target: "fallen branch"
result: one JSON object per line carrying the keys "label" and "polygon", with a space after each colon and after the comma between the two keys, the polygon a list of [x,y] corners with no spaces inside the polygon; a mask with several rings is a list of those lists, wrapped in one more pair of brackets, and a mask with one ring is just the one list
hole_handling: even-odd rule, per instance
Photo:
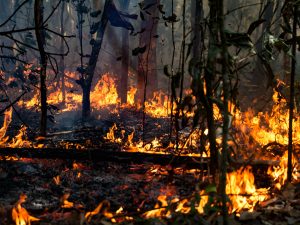
{"label": "fallen branch", "polygon": [[42,149],[24,148],[4,148],[0,150],[0,156],[16,156],[22,158],[54,159],[73,160],[80,161],[84,161],[86,160],[95,162],[100,161],[111,161],[121,163],[138,163],[142,164],[147,163],[152,163],[162,165],[169,165],[171,161],[171,166],[184,166],[188,168],[200,168],[201,163],[203,169],[207,169],[206,165],[208,161],[199,163],[195,162],[192,158],[198,158],[197,162],[200,161],[200,157],[179,156],[174,156],[170,154],[155,154],[135,152],[126,152],[118,151],[118,149],[110,149],[109,151],[101,149],[80,150],[72,149],[73,150],[68,149],[40,148]]}

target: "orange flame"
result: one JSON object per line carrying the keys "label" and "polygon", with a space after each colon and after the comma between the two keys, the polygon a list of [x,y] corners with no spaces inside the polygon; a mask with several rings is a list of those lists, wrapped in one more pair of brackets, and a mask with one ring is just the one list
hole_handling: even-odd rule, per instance
{"label": "orange flame", "polygon": [[38,221],[41,220],[30,215],[26,209],[22,207],[22,204],[26,201],[27,197],[25,194],[21,194],[19,198],[19,199],[15,205],[12,210],[12,218],[16,225],[29,225],[34,221]]}

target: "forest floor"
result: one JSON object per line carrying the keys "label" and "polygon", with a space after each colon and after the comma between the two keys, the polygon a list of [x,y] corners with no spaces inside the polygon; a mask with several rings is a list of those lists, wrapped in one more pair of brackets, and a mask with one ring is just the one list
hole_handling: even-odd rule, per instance
{"label": "forest floor", "polygon": [[[151,224],[155,225],[166,224],[221,224],[222,218],[214,209],[204,216],[194,212],[186,214],[176,211],[170,199],[188,199],[186,205],[191,205],[194,193],[204,190],[207,185],[207,171],[191,170],[184,166],[178,167],[173,167],[153,164],[148,162],[134,163],[130,161],[121,163],[104,161],[79,161],[56,159],[47,159],[13,158],[13,160],[0,160],[0,225],[12,225],[12,210],[21,206],[31,215],[41,220],[31,224],[51,225],[80,225],[83,217],[103,203],[102,209],[91,218],[86,224],[98,224],[111,225],[112,221],[127,224]],[[142,113],[133,109],[120,110],[118,114],[112,112],[108,109],[98,115],[94,113],[94,119],[81,124],[78,113],[68,112],[55,116],[56,122],[49,125],[50,136],[40,142],[46,147],[53,148],[75,147],[96,148],[108,151],[121,151],[129,136],[134,131],[133,141],[137,142],[141,139],[143,131],[142,120]],[[253,166],[256,187],[270,187],[271,198],[262,204],[255,206],[255,212],[232,213],[229,218],[231,224],[267,225],[271,224],[282,225],[300,224],[300,181],[296,182],[279,191],[272,186],[272,180],[267,174],[267,167]],[[145,117],[145,142],[150,142],[156,137],[161,137],[162,148],[169,145],[169,119]],[[39,113],[21,109],[22,121],[30,125],[27,131],[28,140],[34,141],[38,127]],[[145,213],[156,208],[164,208],[170,210],[171,214],[163,213],[160,219],[145,220]],[[13,137],[17,134],[21,124],[16,115],[13,115],[13,120],[6,135]],[[124,130],[124,136],[119,143],[106,140],[107,134],[115,123],[117,128],[114,133],[115,138],[122,137],[122,130]],[[157,200],[159,196],[166,196],[170,205],[165,205]],[[20,205],[23,194],[27,196]],[[189,132],[181,134],[188,136]],[[110,212],[113,218],[107,216]]]}

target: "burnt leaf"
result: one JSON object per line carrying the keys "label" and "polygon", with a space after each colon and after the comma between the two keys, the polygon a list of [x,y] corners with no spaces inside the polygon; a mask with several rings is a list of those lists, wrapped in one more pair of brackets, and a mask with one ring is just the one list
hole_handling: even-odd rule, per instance
{"label": "burnt leaf", "polygon": [[177,15],[176,14],[172,14],[174,15],[167,17],[163,16],[163,18],[166,22],[170,23],[174,23],[179,21],[179,19],[177,19]]}
{"label": "burnt leaf", "polygon": [[84,67],[77,67],[77,71],[81,74],[84,74],[86,70]]}
{"label": "burnt leaf", "polygon": [[139,6],[141,10],[142,10],[144,6],[144,2],[141,2],[137,4],[139,5]]}
{"label": "burnt leaf", "polygon": [[147,46],[146,48],[146,45],[142,47],[138,47],[132,50],[132,54],[133,56],[137,56],[139,54],[143,54],[146,50]]}
{"label": "burnt leaf", "polygon": [[149,11],[145,11],[146,14],[151,15],[152,15]]}
{"label": "burnt leaf", "polygon": [[91,26],[90,30],[90,34],[92,34],[96,33],[97,29],[98,30],[100,23],[101,22],[96,22],[98,23],[93,23]]}
{"label": "burnt leaf", "polygon": [[228,46],[233,45],[240,48],[253,48],[253,44],[248,34],[246,33],[231,32],[227,30],[226,32],[225,30],[227,41]]}
{"label": "burnt leaf", "polygon": [[250,24],[250,25],[247,32],[248,35],[251,35],[253,32],[258,26],[266,21],[265,19],[260,19],[258,20],[257,20]]}
{"label": "burnt leaf", "polygon": [[101,14],[101,10],[96,10],[98,11],[91,12],[90,15],[92,17],[97,17]]}
{"label": "burnt leaf", "polygon": [[108,20],[109,20],[111,25],[115,27],[120,27],[133,31],[134,29],[132,24],[125,19],[126,18],[131,18],[131,16],[129,15],[124,14],[117,10],[116,6],[112,3],[110,4],[109,5],[107,10]]}
{"label": "burnt leaf", "polygon": [[171,75],[169,71],[168,65],[165,65],[163,70],[165,75],[168,77],[171,77]]}
{"label": "burnt leaf", "polygon": [[137,34],[141,34],[141,33],[145,32],[146,29],[144,28],[142,28],[141,31],[139,31],[135,33],[132,34],[132,36],[136,36]]}
{"label": "burnt leaf", "polygon": [[163,6],[164,5],[160,4],[157,6],[160,12],[160,13],[165,14],[165,11],[163,10]]}
{"label": "burnt leaf", "polygon": [[47,118],[50,122],[55,123],[54,116],[52,115],[47,115]]}
{"label": "burnt leaf", "polygon": [[151,3],[147,5],[144,7],[143,6],[143,10],[146,10],[150,8],[156,4],[156,2],[152,3]]}
{"label": "burnt leaf", "polygon": [[77,6],[77,10],[79,13],[86,14],[90,11],[89,10],[88,7],[82,4],[80,4]]}
{"label": "burnt leaf", "polygon": [[143,20],[144,22],[145,18],[144,15],[140,10],[140,16],[141,20]]}

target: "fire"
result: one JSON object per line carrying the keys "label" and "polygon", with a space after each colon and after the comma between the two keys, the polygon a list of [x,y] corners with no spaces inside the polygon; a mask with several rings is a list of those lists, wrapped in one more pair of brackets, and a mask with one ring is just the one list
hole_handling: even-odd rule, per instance
{"label": "fire", "polygon": [[91,103],[92,107],[96,109],[100,109],[104,106],[120,104],[120,100],[118,96],[116,82],[114,78],[108,73],[107,73],[103,75],[102,75],[101,79],[98,82],[91,93]]}
{"label": "fire", "polygon": [[268,190],[263,188],[259,189],[256,189],[255,184],[255,179],[250,166],[245,167],[247,168],[241,168],[238,170],[227,174],[227,179],[226,192],[229,197],[231,202],[230,207],[230,212],[239,212],[243,210],[253,211],[254,207],[256,204],[265,200],[268,198]]}
{"label": "fire", "polygon": [[[286,151],[282,157],[278,166],[272,166],[268,168],[268,173],[272,178],[273,176],[274,181],[277,182],[275,186],[279,189],[284,185],[287,179],[287,173],[288,155],[288,151]],[[299,168],[299,164],[295,157],[293,155],[292,160],[293,171],[292,175],[295,180],[297,180],[299,176],[299,172],[298,174]]]}
{"label": "fire", "polygon": [[0,146],[1,146],[7,142],[9,138],[9,137],[6,136],[6,132],[10,123],[11,123],[12,119],[12,107],[11,107],[5,111],[4,114],[4,119],[2,128],[0,130]]}
{"label": "fire", "polygon": [[103,200],[93,211],[85,213],[85,220],[89,223],[91,221],[92,217],[100,213],[106,217],[107,218],[112,219],[113,223],[114,222],[113,215],[110,211],[109,213],[110,205],[110,204],[107,200]]}
{"label": "fire", "polygon": [[61,197],[60,202],[61,200],[61,207],[64,208],[72,208],[74,207],[74,203],[69,201],[68,200],[69,196],[70,198],[70,193],[66,193]]}
{"label": "fire", "polygon": [[135,97],[137,90],[138,89],[134,87],[130,87],[130,88],[127,94],[127,104],[130,106],[134,106],[135,104]]}
{"label": "fire", "polygon": [[32,222],[37,221],[41,220],[30,215],[26,209],[22,207],[22,204],[26,201],[27,197],[27,195],[23,194],[21,194],[19,198],[19,199],[15,205],[12,210],[12,218],[16,225],[30,225],[31,223]]}
{"label": "fire", "polygon": [[[252,137],[260,146],[264,146],[272,142],[275,142],[279,144],[286,145],[288,144],[288,127],[289,113],[287,108],[287,104],[286,100],[282,99],[278,102],[277,92],[275,92],[273,96],[273,100],[275,103],[272,108],[271,113],[263,113],[261,112],[256,115],[254,113],[250,108],[247,112],[241,112],[237,111],[235,115],[234,126],[240,128],[244,136],[242,137],[245,143],[250,142],[249,137]],[[296,121],[296,117],[293,122],[293,141],[295,144],[300,143],[300,133],[296,131],[300,131],[300,123]]]}
{"label": "fire", "polygon": [[158,91],[153,93],[153,98],[150,100],[145,102],[145,110],[147,114],[153,117],[159,118],[164,117],[168,117],[170,113],[171,105],[171,104],[168,99],[168,96],[163,93],[162,91]]}
{"label": "fire", "polygon": [[[175,213],[179,212],[184,214],[188,214],[191,210],[191,202],[189,199],[185,199],[181,200],[176,197],[171,199],[168,198],[168,195],[160,195],[157,197],[157,201],[158,201],[155,205],[153,210],[149,210],[142,215],[146,218],[153,218],[164,217],[168,218],[172,217],[172,213],[171,209],[173,208]],[[205,206],[208,202],[208,195],[204,192],[206,191],[202,191],[199,193],[200,201],[194,206],[198,213],[203,215]],[[170,207],[170,206],[174,206],[175,207]]]}
{"label": "fire", "polygon": [[12,139],[11,143],[8,144],[9,147],[13,148],[30,147],[31,147],[32,143],[31,142],[26,140],[27,138],[26,132],[27,128],[28,127],[22,126],[18,132],[18,134]]}

